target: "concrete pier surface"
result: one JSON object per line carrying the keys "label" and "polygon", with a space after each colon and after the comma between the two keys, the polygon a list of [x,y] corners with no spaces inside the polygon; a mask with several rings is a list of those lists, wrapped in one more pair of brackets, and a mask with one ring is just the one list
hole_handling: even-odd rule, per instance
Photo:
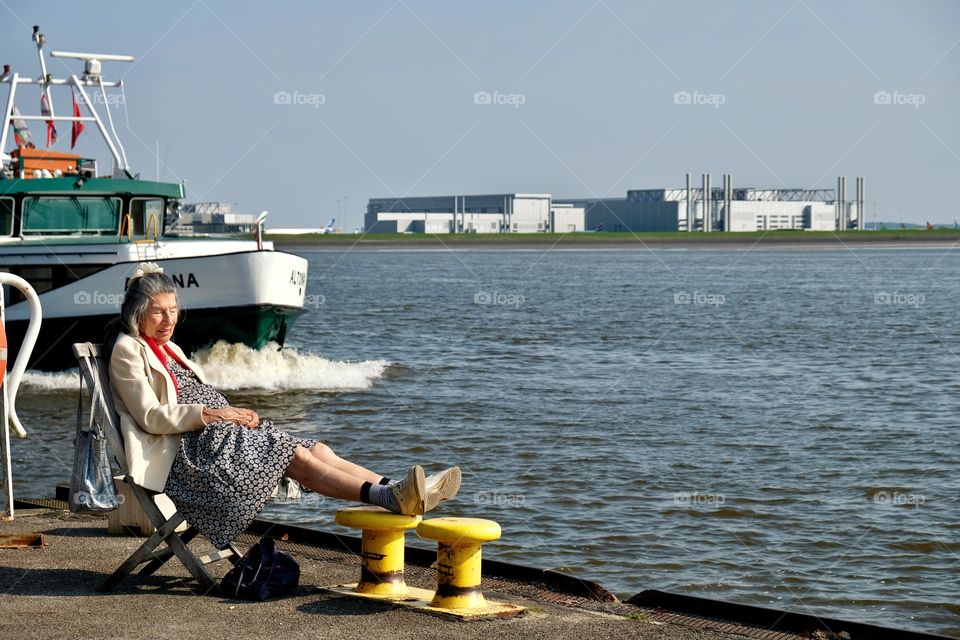
{"label": "concrete pier surface", "polygon": [[[177,559],[171,559],[155,575],[126,577],[112,593],[99,593],[96,588],[142,543],[143,537],[108,535],[106,516],[78,516],[57,508],[19,509],[13,521],[0,521],[0,535],[43,534],[42,548],[0,548],[0,638],[15,640],[96,638],[138,640],[142,639],[227,638],[244,640],[302,638],[319,639],[464,638],[582,639],[723,640],[746,637],[772,640],[932,636],[883,630],[877,633],[846,632],[842,626],[814,624],[792,632],[772,629],[776,624],[752,625],[678,609],[622,603],[595,584],[548,572],[484,560],[483,592],[488,599],[524,606],[528,611],[520,618],[461,622],[391,605],[330,594],[321,587],[357,581],[359,570],[356,539],[258,521],[235,544],[245,551],[264,533],[278,539],[278,548],[293,555],[301,567],[300,586],[293,596],[262,602],[237,601],[215,592],[203,593]],[[435,574],[428,551],[407,547],[406,584],[427,589],[435,588]],[[196,555],[213,551],[212,545],[198,538],[189,545]],[[229,563],[222,561],[207,567],[217,579],[229,569]]]}
{"label": "concrete pier surface", "polygon": [[[142,538],[107,535],[105,517],[79,516],[56,510],[32,509],[18,512],[14,520],[0,523],[0,534],[43,533],[45,545],[37,549],[0,549],[0,637],[13,640],[98,638],[127,639],[241,638],[245,640],[288,638],[468,638],[583,639],[623,638],[726,640],[743,635],[720,629],[728,624],[693,619],[664,621],[631,605],[589,601],[534,585],[493,580],[498,589],[491,589],[486,578],[483,587],[488,598],[524,605],[529,612],[517,619],[458,622],[382,604],[328,595],[317,588],[357,580],[360,560],[352,553],[281,542],[279,547],[292,553],[301,566],[300,587],[294,596],[260,603],[233,600],[216,593],[202,594],[177,559],[170,560],[153,576],[130,575],[113,593],[98,593],[97,586],[142,542]],[[432,569],[407,563],[407,584],[430,589]],[[230,567],[225,561],[210,565],[211,572],[219,578]],[[213,550],[205,541],[196,540],[190,545],[197,553]],[[247,534],[237,544],[245,550],[258,536]],[[789,638],[794,636],[768,632],[764,637]]]}

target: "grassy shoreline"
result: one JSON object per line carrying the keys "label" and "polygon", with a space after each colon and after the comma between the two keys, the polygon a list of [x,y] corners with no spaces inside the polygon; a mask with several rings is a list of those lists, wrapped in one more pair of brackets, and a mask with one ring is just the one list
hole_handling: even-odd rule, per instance
{"label": "grassy shoreline", "polygon": [[921,243],[950,244],[960,242],[960,229],[890,229],[892,230],[831,232],[779,231],[705,234],[680,232],[634,233],[609,232],[554,234],[541,233],[523,234],[454,234],[432,235],[410,234],[319,234],[295,235],[265,234],[265,239],[273,242],[276,247],[324,248],[363,247],[434,247],[439,248],[549,246],[576,247],[683,246],[704,247],[750,245],[780,245],[839,246],[873,244],[898,245]]}

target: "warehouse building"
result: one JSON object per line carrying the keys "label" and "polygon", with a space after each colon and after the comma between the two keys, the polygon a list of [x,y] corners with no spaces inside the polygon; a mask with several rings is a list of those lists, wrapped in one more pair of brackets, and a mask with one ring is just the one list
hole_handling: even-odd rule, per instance
{"label": "warehouse building", "polygon": [[[785,229],[836,230],[836,205],[832,202],[815,198],[833,199],[833,190],[825,190],[816,194],[802,190],[773,190],[735,189],[729,202],[722,200],[722,191],[718,190],[705,206],[702,189],[691,189],[689,197],[685,189],[630,190],[626,198],[608,198],[589,200],[560,200],[585,207],[585,224],[587,229],[614,232],[650,232],[705,231],[704,211],[709,209],[711,220],[707,231],[723,231],[727,229],[734,232]],[[692,215],[693,228],[688,228],[688,217]]]}
{"label": "warehouse building", "polygon": [[704,174],[702,188],[691,187],[688,174],[686,188],[629,190],[626,198],[560,199],[555,202],[585,207],[585,225],[587,230],[630,232],[721,231],[741,232],[785,229],[826,231],[864,228],[864,177],[857,178],[855,199],[846,200],[846,179],[839,177],[837,190],[788,188],[780,189],[733,188],[730,174],[723,175],[723,186],[712,188],[710,175]]}
{"label": "warehouse building", "polygon": [[571,203],[564,203],[552,202],[550,209],[549,231],[553,233],[558,233],[581,232],[585,230],[585,210],[583,206],[579,206]]}
{"label": "warehouse building", "polygon": [[584,209],[584,226],[586,230],[616,232],[655,232],[678,231],[679,202],[663,201],[659,203],[643,202],[622,197],[620,198],[564,199],[557,200],[554,204],[566,204]]}
{"label": "warehouse building", "polygon": [[777,189],[733,188],[731,176],[724,173],[722,187],[713,188],[709,174],[703,174],[703,187],[692,188],[688,173],[686,188],[630,190],[620,198],[553,199],[550,194],[508,194],[370,199],[365,218],[366,233],[561,233],[586,231],[631,232],[724,231],[738,232],[793,229],[826,231],[864,228],[864,178],[857,178],[855,199],[848,201],[845,196],[846,180],[841,177],[836,190],[787,188]]}
{"label": "warehouse building", "polygon": [[511,232],[524,233],[549,232],[551,223],[551,196],[547,194],[515,194],[506,194],[369,199],[365,219],[365,232],[370,233],[506,233]]}

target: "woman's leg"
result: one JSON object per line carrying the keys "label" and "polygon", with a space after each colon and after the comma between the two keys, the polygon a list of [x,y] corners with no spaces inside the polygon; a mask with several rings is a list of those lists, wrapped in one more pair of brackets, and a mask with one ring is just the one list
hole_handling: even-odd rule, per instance
{"label": "woman's leg", "polygon": [[385,476],[383,476],[337,456],[330,447],[322,443],[319,443],[310,450],[310,454],[319,461],[325,464],[335,468],[363,481],[367,481],[375,484],[379,482]]}
{"label": "woman's leg", "polygon": [[[285,475],[314,491],[330,497],[363,502],[376,505],[397,513],[412,514],[423,514],[426,498],[425,477],[422,467],[418,466],[411,467],[404,481],[396,485],[386,486],[357,477],[345,471],[318,459],[311,450],[298,446],[295,450],[294,457],[285,471]],[[356,467],[367,474],[372,473],[360,467]]]}
{"label": "woman's leg", "polygon": [[[461,473],[459,467],[453,467],[431,476],[425,480],[425,487],[428,491],[427,510],[433,509],[439,503],[455,496],[460,487],[461,479]],[[311,455],[321,462],[340,470],[354,477],[373,484],[386,484],[384,477],[365,468],[337,456],[329,446],[319,443],[310,450]]]}
{"label": "woman's leg", "polygon": [[361,501],[361,490],[364,480],[318,459],[311,452],[302,447],[297,447],[294,457],[286,471],[286,475],[312,490],[327,496],[337,498],[355,501]]}

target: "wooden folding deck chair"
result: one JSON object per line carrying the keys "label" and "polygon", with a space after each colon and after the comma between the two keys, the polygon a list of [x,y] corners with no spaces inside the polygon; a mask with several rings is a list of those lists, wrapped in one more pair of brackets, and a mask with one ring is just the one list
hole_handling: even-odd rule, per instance
{"label": "wooden folding deck chair", "polygon": [[[111,575],[99,587],[99,591],[110,591],[139,565],[146,564],[137,575],[151,575],[175,555],[206,592],[217,586],[217,582],[204,566],[225,558],[235,562],[242,556],[235,546],[200,557],[195,556],[187,546],[199,532],[191,524],[182,534],[175,531],[185,520],[178,511],[168,518],[161,511],[154,499],[159,494],[135,483],[128,472],[119,417],[115,410],[110,386],[108,365],[104,358],[102,345],[90,343],[77,343],[72,346],[74,354],[78,361],[81,375],[91,398],[91,410],[94,418],[106,434],[116,463],[123,477],[156,531]],[[167,544],[164,548],[156,550],[163,543]]]}

